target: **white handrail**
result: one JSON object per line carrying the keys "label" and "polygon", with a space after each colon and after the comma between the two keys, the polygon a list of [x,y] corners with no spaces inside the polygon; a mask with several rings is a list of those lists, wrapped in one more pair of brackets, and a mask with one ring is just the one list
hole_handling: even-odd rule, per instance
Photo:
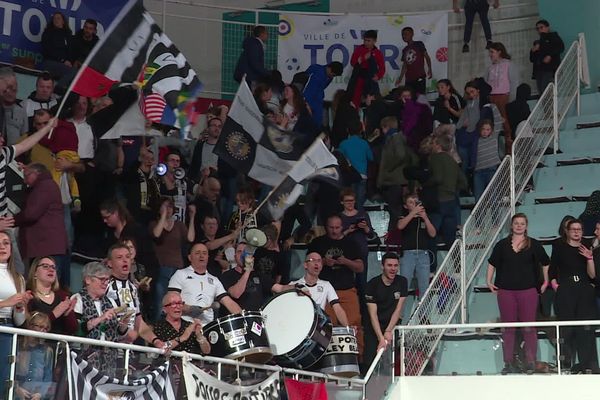
{"label": "white handrail", "polygon": [[467,330],[502,328],[538,327],[553,327],[557,326],[561,327],[568,326],[583,326],[598,325],[600,329],[600,320],[572,320],[568,321],[543,321],[521,322],[509,322],[487,323],[452,324],[422,325],[406,325],[396,326],[395,330],[399,332],[403,331],[422,330],[447,330],[456,329]]}

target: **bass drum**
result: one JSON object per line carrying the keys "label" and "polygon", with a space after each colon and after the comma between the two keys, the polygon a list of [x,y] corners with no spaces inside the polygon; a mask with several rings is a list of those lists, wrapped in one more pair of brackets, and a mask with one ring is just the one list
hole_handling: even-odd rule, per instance
{"label": "bass drum", "polygon": [[208,323],[204,328],[204,334],[211,345],[211,356],[233,359],[245,359],[246,362],[263,364],[269,361],[273,357],[264,323],[263,315],[259,312],[247,311],[242,311],[242,313],[225,316]]}
{"label": "bass drum", "polygon": [[264,305],[263,312],[265,319],[265,327],[268,332],[274,361],[281,366],[300,369],[306,369],[317,363],[325,353],[330,342],[332,331],[332,325],[329,319],[322,309],[309,297],[294,290],[284,292],[273,298]]}

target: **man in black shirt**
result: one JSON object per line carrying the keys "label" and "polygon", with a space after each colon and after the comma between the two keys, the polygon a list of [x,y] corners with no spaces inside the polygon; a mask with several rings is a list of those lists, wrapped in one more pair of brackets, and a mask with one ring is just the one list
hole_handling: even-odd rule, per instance
{"label": "man in black shirt", "polygon": [[378,350],[392,343],[394,327],[401,321],[403,307],[408,291],[407,281],[403,276],[397,275],[399,267],[399,258],[396,253],[388,252],[383,255],[382,262],[382,274],[370,280],[367,285],[365,294],[369,315],[369,319],[365,326],[365,344],[364,365],[367,369],[372,362]]}
{"label": "man in black shirt", "polygon": [[405,277],[409,285],[416,274],[420,300],[422,298],[429,284],[430,269],[431,261],[429,254],[430,240],[436,236],[436,230],[430,220],[424,207],[416,194],[407,194],[404,200],[404,207],[408,213],[405,216],[399,219],[397,225],[398,229],[402,231],[402,247],[403,251],[402,264],[400,270],[400,274]]}
{"label": "man in black shirt", "polygon": [[[359,252],[353,241],[343,236],[342,223],[341,218],[336,215],[328,218],[326,224],[326,235],[316,238],[308,245],[307,254],[313,252],[320,254],[323,259],[323,269],[320,275],[320,279],[329,281],[334,288],[339,298],[340,303],[348,318],[349,325],[356,327],[359,354],[362,355],[364,345],[359,301],[355,284],[355,274],[364,271],[364,265]],[[327,307],[326,311],[335,326],[337,323],[337,319],[331,308]]]}
{"label": "man in black shirt", "polygon": [[232,247],[239,234],[239,228],[228,234],[224,233],[219,225],[218,219],[216,215],[209,214],[201,218],[201,229],[197,238],[197,242],[205,244],[209,251],[209,258],[208,269],[211,274],[219,278],[221,277],[223,271],[229,270],[229,263],[225,255],[225,248]]}
{"label": "man in black shirt", "polygon": [[221,281],[225,289],[234,300],[236,300],[242,309],[250,311],[258,311],[264,303],[264,299],[271,294],[271,289],[275,282],[270,276],[261,274],[254,270],[254,257],[245,253],[246,247],[246,243],[239,243],[236,247],[236,266],[222,274]]}

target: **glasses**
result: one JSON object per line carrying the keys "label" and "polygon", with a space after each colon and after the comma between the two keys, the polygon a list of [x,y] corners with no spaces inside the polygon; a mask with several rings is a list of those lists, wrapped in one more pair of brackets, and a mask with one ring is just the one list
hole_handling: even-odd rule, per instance
{"label": "glasses", "polygon": [[56,265],[50,264],[38,264],[37,268],[40,268],[46,270],[56,270]]}
{"label": "glasses", "polygon": [[31,324],[31,328],[38,331],[48,332],[50,329],[48,326],[36,324]]}
{"label": "glasses", "polygon": [[104,284],[109,282],[110,281],[110,277],[102,277],[93,275],[92,277],[97,279],[99,281]]}
{"label": "glasses", "polygon": [[173,307],[177,306],[181,307],[185,305],[185,302],[181,301],[177,301],[169,303],[168,303],[163,306],[166,307]]}

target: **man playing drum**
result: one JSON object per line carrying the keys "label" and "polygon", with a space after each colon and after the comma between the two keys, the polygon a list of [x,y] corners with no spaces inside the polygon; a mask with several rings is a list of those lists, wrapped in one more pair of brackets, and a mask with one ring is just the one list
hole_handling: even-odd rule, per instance
{"label": "man playing drum", "polygon": [[393,252],[388,252],[383,255],[382,262],[382,274],[371,279],[367,285],[365,294],[369,315],[369,320],[365,327],[365,342],[364,365],[367,369],[372,362],[378,350],[392,343],[394,327],[400,322],[404,303],[408,292],[408,286],[406,278],[398,274],[399,266],[399,256]]}
{"label": "man playing drum", "polygon": [[303,278],[292,282],[288,285],[275,284],[271,290],[276,293],[292,289],[297,289],[301,290],[310,296],[314,302],[324,310],[327,304],[331,306],[335,314],[340,325],[344,326],[348,326],[348,320],[345,312],[339,302],[339,298],[332,285],[327,281],[319,279],[319,275],[323,267],[322,259],[319,253],[313,252],[307,254],[304,264],[305,274]]}
{"label": "man playing drum", "polygon": [[184,319],[189,322],[193,322],[192,317],[200,319],[203,325],[211,322],[214,318],[214,313],[212,307],[214,301],[217,301],[227,308],[230,313],[237,314],[241,312],[240,306],[228,295],[219,279],[207,272],[207,268],[209,257],[209,253],[207,248],[204,244],[196,243],[191,248],[188,257],[191,265],[186,268],[176,271],[169,282],[168,290],[179,292],[185,304],[183,307]]}

